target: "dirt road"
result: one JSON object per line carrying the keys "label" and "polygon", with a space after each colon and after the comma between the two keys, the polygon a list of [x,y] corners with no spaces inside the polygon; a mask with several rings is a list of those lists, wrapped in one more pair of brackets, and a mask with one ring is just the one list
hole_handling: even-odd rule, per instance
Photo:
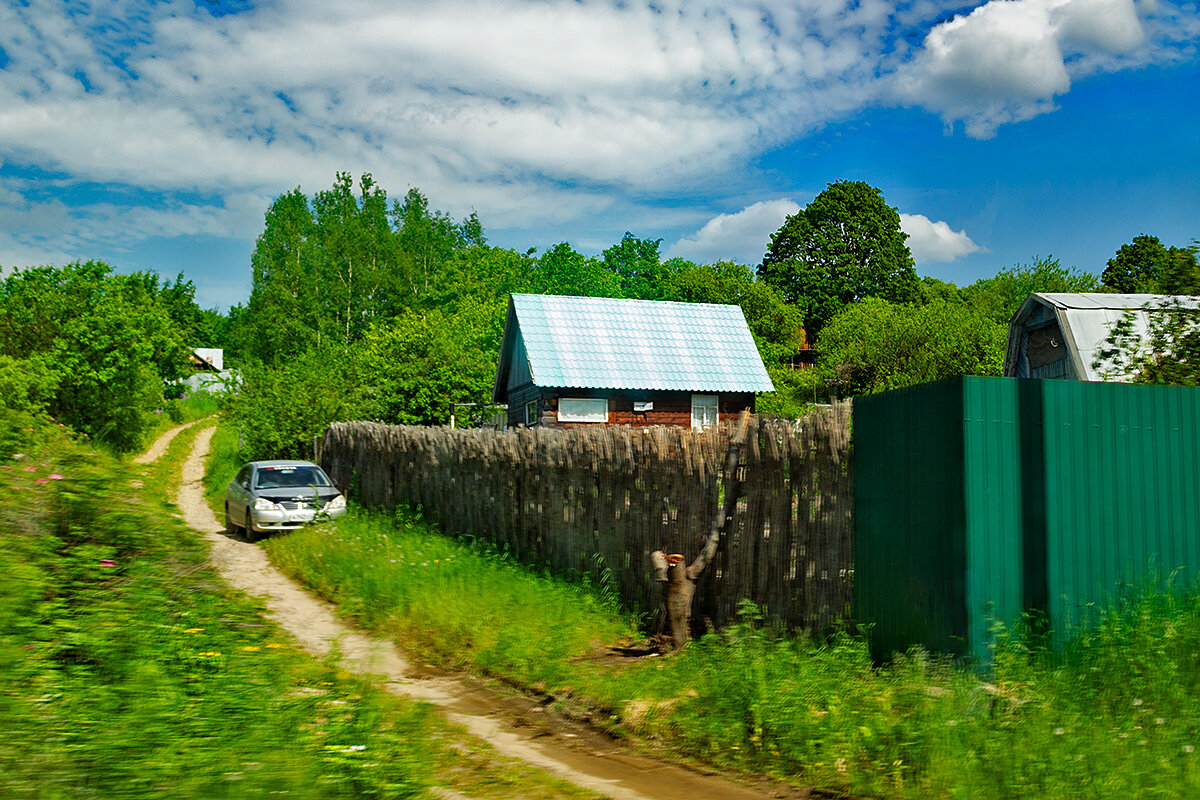
{"label": "dirt road", "polygon": [[438,705],[448,719],[488,743],[501,754],[528,762],[565,780],[618,800],[746,800],[765,797],[807,797],[807,792],[769,785],[743,786],[627,752],[599,732],[557,717],[530,699],[501,696],[459,678],[417,677],[406,658],[392,643],[351,630],[337,619],[331,606],[315,598],[276,570],[260,547],[229,536],[206,503],[202,483],[205,459],[215,427],[200,431],[185,464],[177,500],[186,520],[211,543],[211,559],[227,583],[264,601],[272,617],[308,651],[320,657],[337,647],[347,669],[377,677],[386,690]]}

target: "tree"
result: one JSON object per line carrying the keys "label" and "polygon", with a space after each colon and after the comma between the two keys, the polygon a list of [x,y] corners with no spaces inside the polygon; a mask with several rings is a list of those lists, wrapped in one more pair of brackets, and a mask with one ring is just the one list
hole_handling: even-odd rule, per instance
{"label": "tree", "polygon": [[962,299],[977,312],[998,323],[1006,325],[1030,293],[1045,292],[1097,292],[1103,289],[1095,275],[1063,267],[1056,258],[1034,258],[1033,264],[1018,265],[1000,270],[996,276],[979,280],[962,290]]}
{"label": "tree", "polygon": [[880,191],[863,182],[842,181],[831,184],[806,207],[788,217],[772,238],[758,271],[760,276],[780,290],[786,300],[803,309],[810,341],[838,311],[865,297],[879,297],[892,302],[910,302],[920,299],[920,290],[912,256],[905,244],[907,236],[900,228],[899,212],[885,203]]}
{"label": "tree", "polygon": [[1159,280],[1167,259],[1167,249],[1157,237],[1143,234],[1134,237],[1132,242],[1122,245],[1108,262],[1101,278],[1103,285],[1114,291],[1127,294],[1136,293],[1155,293],[1158,289]]}
{"label": "tree", "polygon": [[552,247],[537,258],[523,288],[526,292],[564,295],[617,298],[624,296],[619,274],[600,261],[577,252],[567,243],[563,242]]}
{"label": "tree", "polygon": [[194,290],[188,282],[160,285],[157,274],[114,275],[107,264],[91,261],[59,268],[47,266],[14,271],[0,282],[0,356],[7,356],[6,370],[27,369],[46,374],[44,380],[20,383],[5,379],[9,390],[24,397],[7,402],[24,410],[43,412],[122,451],[136,450],[152,424],[152,411],[163,403],[164,381],[180,377],[195,334],[187,325],[192,312],[185,308]]}
{"label": "tree", "polygon": [[627,231],[619,243],[603,251],[602,257],[604,266],[618,277],[620,289],[624,298],[656,300],[663,299],[662,292],[670,267],[662,263],[659,252],[662,240],[639,239]]}
{"label": "tree", "polygon": [[869,394],[962,375],[999,375],[1002,368],[1007,333],[1006,327],[964,305],[938,301],[924,306],[900,305],[877,298],[868,298],[845,309],[825,327],[818,342],[818,366],[830,388],[843,396]]}

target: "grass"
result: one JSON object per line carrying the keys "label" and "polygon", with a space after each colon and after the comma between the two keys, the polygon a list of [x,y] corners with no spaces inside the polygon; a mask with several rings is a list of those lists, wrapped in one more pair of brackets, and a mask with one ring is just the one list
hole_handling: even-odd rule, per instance
{"label": "grass", "polygon": [[387,516],[356,511],[336,525],[319,526],[269,540],[265,545],[274,562],[337,604],[344,615],[443,665],[486,672],[592,710],[593,718],[646,743],[668,748],[679,757],[737,771],[769,774],[834,791],[903,798],[1144,797],[1193,798],[1200,790],[1200,594],[1145,590],[1097,613],[1099,624],[1079,632],[1065,653],[1054,654],[1035,636],[999,632],[993,667],[986,676],[917,650],[882,668],[871,662],[864,640],[844,634],[822,643],[765,628],[753,607],[745,605],[742,622],[666,658],[601,658],[602,644],[627,643],[638,634],[635,624],[594,586],[572,584],[527,570],[480,545],[451,539],[410,513]]}
{"label": "grass", "polygon": [[149,446],[156,438],[167,430],[177,425],[195,421],[215,414],[221,409],[222,401],[219,395],[203,391],[193,392],[189,390],[183,397],[164,401],[163,408],[157,411],[156,424],[147,432],[144,446]]}
{"label": "grass", "polygon": [[317,661],[296,650],[254,602],[227,588],[208,567],[206,546],[176,518],[162,499],[173,492],[180,464],[196,431],[178,437],[161,463],[138,469],[76,440],[58,428],[16,430],[21,446],[0,463],[0,680],[0,725],[6,744],[0,751],[0,796],[7,798],[139,797],[214,798],[278,795],[319,798],[428,796],[427,788],[437,784],[474,797],[546,797],[585,796],[522,765],[509,763],[444,723],[429,706],[394,697],[342,671],[334,659]]}

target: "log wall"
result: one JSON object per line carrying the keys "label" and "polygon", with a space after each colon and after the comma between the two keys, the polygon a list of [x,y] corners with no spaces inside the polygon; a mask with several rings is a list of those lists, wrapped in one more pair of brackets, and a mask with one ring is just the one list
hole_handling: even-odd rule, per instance
{"label": "log wall", "polygon": [[[321,463],[336,483],[365,506],[389,509],[401,504],[419,506],[448,533],[489,538],[521,561],[568,575],[590,573],[595,581],[610,580],[628,607],[656,614],[662,590],[652,579],[648,554],[657,549],[683,554],[689,561],[699,553],[721,497],[729,425],[702,432],[672,427],[632,428],[613,426],[560,430],[537,428],[502,432],[395,426],[358,422],[334,424],[324,433]],[[748,598],[790,627],[823,632],[849,610],[853,519],[853,478],[850,461],[850,404],[844,403],[813,413],[798,421],[754,417],[743,461],[741,499],[716,561],[700,580],[694,607],[695,616],[719,626],[735,620],[738,601]]]}

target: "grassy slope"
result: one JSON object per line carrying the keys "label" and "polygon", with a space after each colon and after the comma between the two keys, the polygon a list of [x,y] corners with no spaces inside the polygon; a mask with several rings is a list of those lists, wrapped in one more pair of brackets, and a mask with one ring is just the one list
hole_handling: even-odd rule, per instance
{"label": "grassy slope", "polygon": [[[903,797],[1194,797],[1200,794],[1200,753],[1200,601],[1150,595],[1109,613],[1099,630],[1081,635],[1064,662],[1055,662],[1011,637],[997,649],[995,670],[984,683],[975,675],[919,653],[879,670],[871,664],[863,642],[846,636],[825,644],[777,635],[758,626],[751,608],[744,623],[691,645],[682,655],[619,664],[594,657],[598,645],[633,636],[633,624],[593,590],[531,573],[479,547],[447,538],[410,515],[384,516],[357,513],[335,526],[315,527],[266,542],[273,561],[339,605],[343,614],[447,665],[468,666],[596,708],[610,725],[671,747],[677,754],[727,768],[772,773],[831,789]],[[236,455],[226,434],[217,470],[236,470]]]}
{"label": "grassy slope", "polygon": [[71,441],[63,431],[26,432],[25,456],[0,464],[0,632],[0,726],[6,741],[0,752],[0,797],[239,797],[280,793],[306,797],[402,797],[419,795],[433,782],[478,797],[510,797],[517,786],[525,797],[583,796],[522,766],[501,762],[484,746],[463,739],[426,706],[396,698],[293,649],[255,603],[227,589],[206,565],[206,549],[162,500],[196,431],[179,436],[161,463],[137,469]]}

